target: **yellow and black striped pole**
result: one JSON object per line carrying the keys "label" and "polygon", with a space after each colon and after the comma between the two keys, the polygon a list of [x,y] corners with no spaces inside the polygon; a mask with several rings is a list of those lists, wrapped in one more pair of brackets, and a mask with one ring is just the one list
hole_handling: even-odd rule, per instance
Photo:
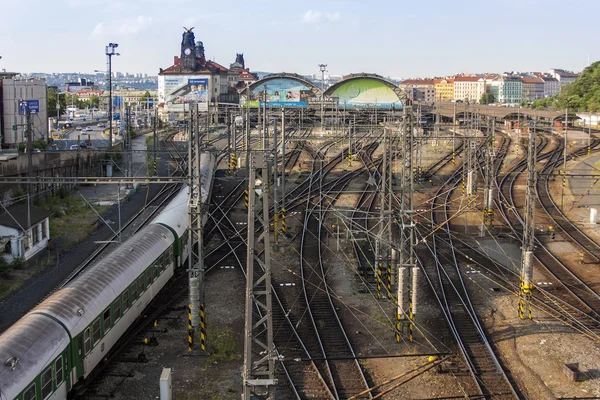
{"label": "yellow and black striped pole", "polygon": [[282,207],[281,210],[281,230],[284,235],[286,234],[286,221],[285,208]]}
{"label": "yellow and black striped pole", "polygon": [[395,335],[397,343],[400,343],[401,341],[401,332],[402,328],[401,327],[402,321],[401,314],[397,314],[396,329]]}
{"label": "yellow and black striped pole", "polygon": [[388,298],[391,299],[392,297],[391,287],[392,273],[392,268],[391,263],[388,262],[387,267],[387,288]]}
{"label": "yellow and black striped pole", "polygon": [[377,286],[377,299],[380,299],[381,297],[381,286],[382,264],[380,261],[378,264],[376,280]]}
{"label": "yellow and black striped pole", "polygon": [[188,352],[192,352],[193,342],[193,334],[192,319],[191,304],[188,304]]}
{"label": "yellow and black striped pole", "polygon": [[246,190],[244,192],[245,203],[245,207],[248,208],[249,204],[249,192],[250,191]]}
{"label": "yellow and black striped pole", "polygon": [[206,351],[206,334],[205,315],[205,306],[204,304],[200,304],[200,346],[202,351]]}
{"label": "yellow and black striped pole", "polygon": [[409,301],[409,341],[412,342],[413,342],[413,316],[412,305],[412,301],[413,300]]}
{"label": "yellow and black striped pole", "polygon": [[155,177],[157,174],[157,161],[155,160],[153,164],[153,170]]}

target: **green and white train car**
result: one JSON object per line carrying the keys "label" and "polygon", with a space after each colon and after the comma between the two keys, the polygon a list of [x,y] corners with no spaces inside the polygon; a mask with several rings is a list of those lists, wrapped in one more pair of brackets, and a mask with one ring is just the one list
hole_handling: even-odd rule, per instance
{"label": "green and white train car", "polygon": [[[188,189],[184,188],[168,205],[163,212],[150,224],[108,256],[43,301],[0,336],[0,400],[32,400],[65,399],[78,383],[87,378],[124,333],[141,314],[148,304],[174,274],[174,268],[186,261],[188,252],[186,248],[188,221]],[[213,177],[214,156],[202,155],[201,197],[204,203],[208,200]]]}

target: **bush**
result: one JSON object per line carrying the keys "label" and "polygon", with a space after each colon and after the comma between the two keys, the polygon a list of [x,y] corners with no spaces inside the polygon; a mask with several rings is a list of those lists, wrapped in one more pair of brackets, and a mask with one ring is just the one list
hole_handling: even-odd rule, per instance
{"label": "bush", "polygon": [[10,276],[10,272],[12,268],[10,264],[6,261],[2,254],[0,254],[0,278],[7,278]]}
{"label": "bush", "polygon": [[24,259],[21,257],[17,257],[13,259],[10,265],[11,267],[15,269],[19,269],[23,268],[24,264]]}

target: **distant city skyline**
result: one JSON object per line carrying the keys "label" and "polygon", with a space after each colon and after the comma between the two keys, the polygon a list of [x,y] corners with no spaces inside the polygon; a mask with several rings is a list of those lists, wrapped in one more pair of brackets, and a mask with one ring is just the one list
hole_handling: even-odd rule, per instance
{"label": "distant city skyline", "polygon": [[593,0],[576,0],[566,3],[555,0],[506,0],[499,4],[474,0],[415,2],[409,3],[386,0],[373,2],[312,0],[282,4],[273,0],[231,1],[225,9],[221,3],[194,3],[184,0],[171,0],[168,4],[161,0],[123,0],[106,2],[102,0],[24,0],[3,4],[3,17],[0,26],[0,69],[20,73],[75,71],[92,74],[94,70],[106,70],[105,46],[110,42],[119,43],[119,57],[113,57],[113,71],[157,75],[159,69],[172,65],[174,55],[178,57],[183,27],[195,27],[196,40],[204,41],[207,57],[227,67],[235,58],[235,53],[244,53],[247,67],[254,71],[291,72],[305,75],[318,73],[318,64],[325,63],[331,75],[365,72],[393,77],[414,78],[471,73],[515,71],[546,71],[552,68],[580,71],[600,57],[596,41],[600,31],[596,18],[600,10],[600,2]]}

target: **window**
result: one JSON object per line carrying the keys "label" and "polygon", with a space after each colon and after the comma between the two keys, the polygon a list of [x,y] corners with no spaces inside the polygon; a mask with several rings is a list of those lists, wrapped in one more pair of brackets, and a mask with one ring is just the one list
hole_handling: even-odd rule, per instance
{"label": "window", "polygon": [[139,294],[141,298],[143,291],[144,293],[145,288],[144,281],[144,276],[143,274],[139,277],[138,282]]}
{"label": "window", "polygon": [[152,280],[152,271],[150,268],[146,270],[146,282],[148,288],[151,284]]}
{"label": "window", "polygon": [[113,311],[114,321],[116,322],[121,316],[121,308],[120,299],[117,299],[113,304]]}
{"label": "window", "polygon": [[38,226],[36,226],[31,229],[32,241],[34,247],[39,241],[38,228]]}
{"label": "window", "polygon": [[63,367],[62,356],[61,356],[56,360],[55,364],[55,368],[56,384],[57,387],[62,383],[63,379]]}
{"label": "window", "polygon": [[92,327],[92,341],[94,345],[99,342],[101,337],[100,330],[100,319],[98,318],[93,322]]}
{"label": "window", "polygon": [[138,296],[137,283],[134,283],[131,287],[131,291],[132,305],[134,301],[137,300]]}
{"label": "window", "polygon": [[48,220],[44,220],[41,225],[42,229],[42,239],[46,239],[47,237],[46,231],[47,227]]}
{"label": "window", "polygon": [[104,329],[104,333],[108,332],[109,331],[111,327],[110,312],[110,307],[104,311],[103,315]]}
{"label": "window", "polygon": [[129,309],[130,304],[129,303],[129,294],[128,290],[125,290],[125,291],[122,295],[123,313],[124,312],[128,309]]}
{"label": "window", "polygon": [[50,366],[42,373],[41,378],[41,395],[42,399],[44,399],[49,396],[52,392],[52,366]]}
{"label": "window", "polygon": [[90,328],[87,328],[84,332],[84,351],[86,355],[90,352],[91,348],[90,333]]}
{"label": "window", "polygon": [[23,400],[36,400],[36,386],[34,382],[24,393],[23,398]]}

